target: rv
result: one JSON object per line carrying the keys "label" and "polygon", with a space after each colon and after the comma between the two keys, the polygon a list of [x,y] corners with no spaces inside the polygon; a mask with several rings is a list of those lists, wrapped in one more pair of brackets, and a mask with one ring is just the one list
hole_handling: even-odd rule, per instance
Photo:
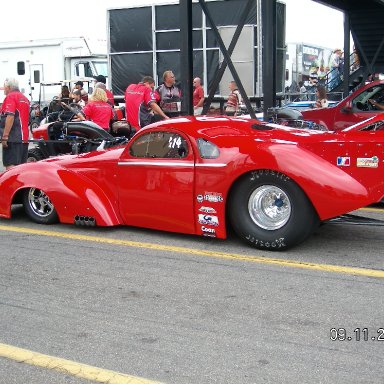
{"label": "rv", "polygon": [[[0,86],[2,86],[5,78],[10,77],[16,78],[19,82],[20,90],[32,101],[37,101],[41,95],[41,89],[40,85],[43,83],[56,82],[66,79],[71,79],[88,77],[92,77],[101,74],[107,77],[107,49],[105,40],[93,40],[82,37],[51,39],[5,42],[0,43]],[[47,93],[42,96],[47,100],[51,99],[54,95]],[[4,100],[4,95],[0,93],[0,103]]]}

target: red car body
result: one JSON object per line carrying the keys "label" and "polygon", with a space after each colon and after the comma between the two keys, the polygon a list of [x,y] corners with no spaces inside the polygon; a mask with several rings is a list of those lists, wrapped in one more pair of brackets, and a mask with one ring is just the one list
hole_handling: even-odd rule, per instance
{"label": "red car body", "polygon": [[329,130],[341,130],[352,125],[384,112],[371,104],[368,100],[372,99],[384,105],[384,81],[373,81],[359,88],[335,106],[327,108],[301,110],[304,119],[323,125]]}
{"label": "red car body", "polygon": [[154,124],[141,130],[124,146],[78,155],[68,155],[20,165],[0,175],[0,218],[10,218],[12,204],[23,203],[28,215],[38,223],[49,223],[57,220],[63,223],[104,226],[127,225],[222,238],[226,238],[228,219],[240,237],[258,248],[284,249],[297,244],[309,236],[320,222],[381,200],[384,195],[383,161],[384,137],[383,122],[377,117],[350,130],[337,133],[296,129],[246,119],[221,117],[183,117]]}

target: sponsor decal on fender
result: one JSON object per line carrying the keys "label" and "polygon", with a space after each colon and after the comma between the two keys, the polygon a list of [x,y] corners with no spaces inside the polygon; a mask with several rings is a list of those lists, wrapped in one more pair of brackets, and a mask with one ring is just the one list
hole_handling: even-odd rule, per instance
{"label": "sponsor decal on fender", "polygon": [[203,214],[199,214],[198,216],[198,220],[199,224],[207,225],[218,226],[219,224],[218,217],[216,216],[209,215]]}
{"label": "sponsor decal on fender", "polygon": [[210,214],[214,214],[217,213],[215,209],[211,207],[201,206],[203,207],[200,207],[199,211],[202,212]]}
{"label": "sponsor decal on fender", "polygon": [[204,235],[211,236],[215,236],[216,234],[216,232],[214,228],[208,228],[204,226],[202,226],[201,229]]}
{"label": "sponsor decal on fender", "polygon": [[379,164],[379,160],[377,156],[373,156],[372,158],[357,158],[357,167],[358,167],[377,168]]}
{"label": "sponsor decal on fender", "polygon": [[337,166],[350,166],[350,157],[337,157]]}
{"label": "sponsor decal on fender", "polygon": [[220,203],[224,201],[223,196],[222,198],[222,193],[214,192],[205,192],[203,196],[202,194],[197,195],[197,201],[200,203],[204,201],[207,201],[213,203]]}

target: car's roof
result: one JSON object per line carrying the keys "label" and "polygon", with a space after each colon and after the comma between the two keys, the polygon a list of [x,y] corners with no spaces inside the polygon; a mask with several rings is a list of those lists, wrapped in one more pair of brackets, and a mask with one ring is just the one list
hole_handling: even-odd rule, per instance
{"label": "car's roof", "polygon": [[241,117],[213,116],[186,116],[182,117],[165,120],[148,126],[139,131],[156,129],[160,130],[165,129],[177,129],[193,137],[203,137],[215,139],[233,137],[248,137],[253,139],[258,136],[268,137],[275,137],[291,135],[298,137],[317,135],[320,131],[305,129],[293,128],[288,126],[284,126]]}

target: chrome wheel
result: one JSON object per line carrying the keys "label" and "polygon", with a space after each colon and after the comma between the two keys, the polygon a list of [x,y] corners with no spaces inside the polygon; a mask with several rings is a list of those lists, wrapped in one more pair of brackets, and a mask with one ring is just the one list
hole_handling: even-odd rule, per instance
{"label": "chrome wheel", "polygon": [[37,216],[41,218],[47,218],[55,212],[55,209],[49,198],[42,190],[34,188],[30,188],[28,195],[28,204],[32,212]]}
{"label": "chrome wheel", "polygon": [[255,224],[264,229],[270,231],[282,228],[288,221],[291,215],[291,203],[287,194],[281,189],[273,185],[262,185],[253,191],[248,202],[248,211],[250,216]]}

